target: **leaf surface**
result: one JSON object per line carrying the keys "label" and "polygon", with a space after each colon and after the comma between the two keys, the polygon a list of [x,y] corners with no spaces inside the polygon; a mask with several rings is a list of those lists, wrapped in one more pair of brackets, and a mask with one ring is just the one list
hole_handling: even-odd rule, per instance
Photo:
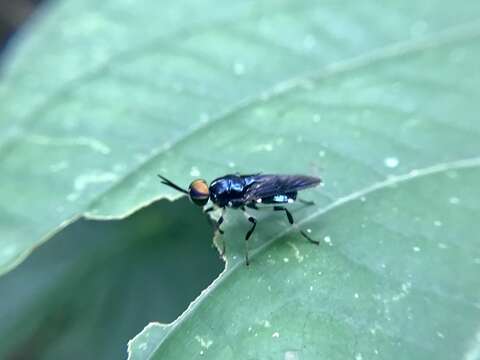
{"label": "leaf surface", "polygon": [[132,358],[167,355],[190,359],[209,353],[211,357],[272,358],[366,358],[378,351],[386,358],[450,358],[461,353],[467,358],[478,354],[478,280],[473,277],[479,261],[477,245],[479,139],[480,125],[478,121],[480,5],[472,2],[460,7],[438,1],[387,3],[376,2],[320,4],[316,1],[216,3],[205,1],[183,3],[167,1],[160,7],[152,2],[139,7],[113,1],[52,3],[49,17],[39,18],[7,67],[0,90],[4,104],[0,112],[0,150],[2,181],[0,270],[6,272],[48,236],[78,216],[101,219],[122,217],[158,198],[178,196],[158,183],[157,172],[183,185],[200,176],[209,180],[229,172],[263,172],[321,174],[327,186],[304,194],[318,205],[295,210],[294,217],[315,237],[326,240],[318,250],[303,242],[279,214],[260,213],[261,223],[251,242],[252,269],[243,268],[243,235],[247,228],[241,215],[232,214],[225,228],[228,260],[226,272],[172,326],[150,326],[155,342],[139,336],[132,344]]}

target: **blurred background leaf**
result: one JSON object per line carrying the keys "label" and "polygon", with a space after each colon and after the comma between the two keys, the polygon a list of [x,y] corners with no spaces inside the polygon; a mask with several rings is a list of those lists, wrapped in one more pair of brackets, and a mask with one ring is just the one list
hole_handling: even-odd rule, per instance
{"label": "blurred background leaf", "polygon": [[2,51],[10,36],[18,30],[18,29],[32,13],[36,4],[40,3],[40,0],[0,0],[0,51]]}
{"label": "blurred background leaf", "polygon": [[211,230],[204,216],[193,210],[187,199],[173,203],[163,201],[137,213],[125,220],[101,222],[80,220],[40,248],[20,267],[3,277],[0,282],[1,299],[0,304],[0,359],[125,359],[127,341],[140,331],[151,320],[169,322],[174,320],[223,268],[223,262],[219,259],[218,253],[204,241],[211,236]]}

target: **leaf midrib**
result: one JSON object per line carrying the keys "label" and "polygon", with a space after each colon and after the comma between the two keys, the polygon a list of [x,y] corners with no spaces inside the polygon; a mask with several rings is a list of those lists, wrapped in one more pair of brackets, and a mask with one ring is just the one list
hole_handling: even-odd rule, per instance
{"label": "leaf midrib", "polygon": [[[254,96],[246,98],[217,116],[210,121],[197,127],[187,134],[178,139],[166,150],[161,150],[154,154],[133,170],[120,179],[105,191],[97,196],[88,204],[84,213],[85,217],[99,220],[106,219],[122,219],[137,211],[139,207],[135,207],[123,214],[111,217],[100,216],[92,214],[88,214],[88,210],[102,197],[112,192],[127,180],[175,147],[187,141],[193,136],[214,126],[219,122],[249,108],[261,102],[265,102],[265,95],[269,100],[290,92],[312,80],[319,80],[358,70],[371,65],[403,56],[451,44],[452,42],[480,36],[480,22],[477,21],[463,25],[456,26],[419,40],[400,42],[373,50],[352,58],[325,66],[321,70],[291,77],[281,81]],[[164,197],[160,196],[151,200],[146,206]]]}

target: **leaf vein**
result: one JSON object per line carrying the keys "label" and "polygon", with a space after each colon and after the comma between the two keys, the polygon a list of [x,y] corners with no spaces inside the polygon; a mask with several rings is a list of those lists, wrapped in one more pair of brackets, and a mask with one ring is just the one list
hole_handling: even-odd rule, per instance
{"label": "leaf vein", "polygon": [[[221,113],[209,122],[198,126],[189,133],[173,142],[170,148],[176,146],[203,131],[207,130],[221,121],[254,106],[258,103],[272,98],[277,97],[302,85],[311,80],[327,78],[360,69],[370,65],[413,53],[421,52],[429,49],[448,45],[455,41],[468,38],[475,38],[480,36],[480,21],[475,22],[453,27],[429,37],[415,41],[399,42],[389,46],[382,47],[350,59],[338,62],[324,68],[317,72],[306,74],[279,82],[270,88],[260,96],[254,96],[250,98],[246,98],[234,106]],[[100,197],[109,193],[119,186],[131,176],[157,159],[165,154],[165,149],[161,149],[160,151],[154,154],[134,170],[127,174],[103,193],[91,202],[87,209],[91,207]],[[126,216],[137,209],[132,209]]]}

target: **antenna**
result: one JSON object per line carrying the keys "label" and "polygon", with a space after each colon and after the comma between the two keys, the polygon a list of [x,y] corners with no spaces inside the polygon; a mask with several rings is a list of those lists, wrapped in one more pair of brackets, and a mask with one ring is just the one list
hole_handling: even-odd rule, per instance
{"label": "antenna", "polygon": [[162,183],[179,191],[185,194],[189,195],[189,192],[181,187],[175,184],[169,180],[162,176],[158,174],[158,176],[161,180]]}

